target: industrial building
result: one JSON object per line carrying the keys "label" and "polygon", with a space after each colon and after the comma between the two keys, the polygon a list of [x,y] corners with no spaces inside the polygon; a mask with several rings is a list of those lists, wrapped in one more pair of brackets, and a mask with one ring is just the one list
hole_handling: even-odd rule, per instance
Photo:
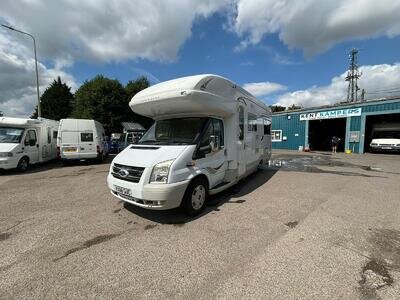
{"label": "industrial building", "polygon": [[356,102],[304,109],[274,113],[272,116],[272,143],[274,149],[285,149],[296,150],[309,147],[312,150],[325,151],[329,151],[331,147],[331,140],[334,135],[342,139],[338,146],[338,151],[351,150],[355,153],[364,153],[369,151],[369,147],[372,137],[372,130],[375,124],[392,123],[400,123],[400,98],[393,98],[391,99],[374,100],[363,102]]}

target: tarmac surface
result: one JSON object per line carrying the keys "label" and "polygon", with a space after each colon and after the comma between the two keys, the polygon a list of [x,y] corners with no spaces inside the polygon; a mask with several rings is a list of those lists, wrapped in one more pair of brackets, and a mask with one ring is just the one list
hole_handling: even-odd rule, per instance
{"label": "tarmac surface", "polygon": [[400,155],[369,154],[355,155],[319,153],[275,152],[269,165],[228,190],[211,198],[203,215],[193,219],[186,218],[179,210],[165,211],[150,211],[124,204],[110,194],[105,182],[109,164],[83,164],[65,167],[57,162],[31,168],[26,174],[0,171],[0,298],[129,298],[208,299],[212,298],[241,299],[400,299]]}

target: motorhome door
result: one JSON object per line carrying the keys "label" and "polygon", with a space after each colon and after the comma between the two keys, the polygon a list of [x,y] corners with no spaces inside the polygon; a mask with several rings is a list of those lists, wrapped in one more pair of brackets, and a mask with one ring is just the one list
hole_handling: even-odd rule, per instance
{"label": "motorhome door", "polygon": [[246,171],[245,149],[245,108],[243,105],[239,104],[238,109],[238,140],[237,144],[238,164],[238,175],[239,177],[245,173]]}
{"label": "motorhome door", "polygon": [[39,160],[39,146],[38,142],[37,133],[35,129],[28,129],[25,136],[24,143],[24,151],[27,155],[29,158],[29,163],[37,163]]}

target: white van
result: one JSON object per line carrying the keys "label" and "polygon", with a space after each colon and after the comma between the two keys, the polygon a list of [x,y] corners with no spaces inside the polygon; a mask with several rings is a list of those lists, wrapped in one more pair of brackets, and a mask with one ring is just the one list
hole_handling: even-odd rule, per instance
{"label": "white van", "polygon": [[271,153],[271,112],[269,107],[246,91],[227,79],[214,75],[198,75],[172,80],[158,84],[141,91],[132,98],[130,106],[134,112],[155,119],[154,123],[137,144],[129,146],[114,158],[108,176],[108,185],[113,195],[122,200],[141,207],[158,210],[175,208],[181,206],[188,215],[195,215],[200,213],[204,207],[208,195],[217,193],[237,183],[240,179],[257,170],[258,166],[268,163]]}
{"label": "white van", "polygon": [[384,124],[374,124],[372,131],[372,139],[370,145],[370,151],[372,152],[385,151],[389,151],[400,152],[400,123],[386,123]]}
{"label": "white van", "polygon": [[83,119],[61,119],[60,122],[58,132],[58,149],[61,160],[65,163],[72,161],[76,161],[93,159],[97,159],[103,161],[108,154],[108,147],[103,126],[102,124],[95,120]]}
{"label": "white van", "polygon": [[43,162],[57,158],[57,150],[56,152],[57,139],[58,121],[51,120],[42,118],[38,119],[14,118],[8,117],[0,117],[0,169],[12,169],[17,168],[22,171],[26,170],[30,164]]}

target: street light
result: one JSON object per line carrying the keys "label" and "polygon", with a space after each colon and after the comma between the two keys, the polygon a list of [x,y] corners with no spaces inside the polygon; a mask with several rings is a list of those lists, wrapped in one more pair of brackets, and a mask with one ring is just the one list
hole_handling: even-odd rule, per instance
{"label": "street light", "polygon": [[36,88],[37,92],[38,110],[38,118],[42,117],[41,116],[41,109],[39,92],[39,88],[38,69],[37,62],[36,45],[35,38],[30,34],[14,28],[13,27],[2,24],[0,25],[12,31],[20,32],[19,33],[27,35],[33,39],[34,49],[35,62],[36,74]]}

